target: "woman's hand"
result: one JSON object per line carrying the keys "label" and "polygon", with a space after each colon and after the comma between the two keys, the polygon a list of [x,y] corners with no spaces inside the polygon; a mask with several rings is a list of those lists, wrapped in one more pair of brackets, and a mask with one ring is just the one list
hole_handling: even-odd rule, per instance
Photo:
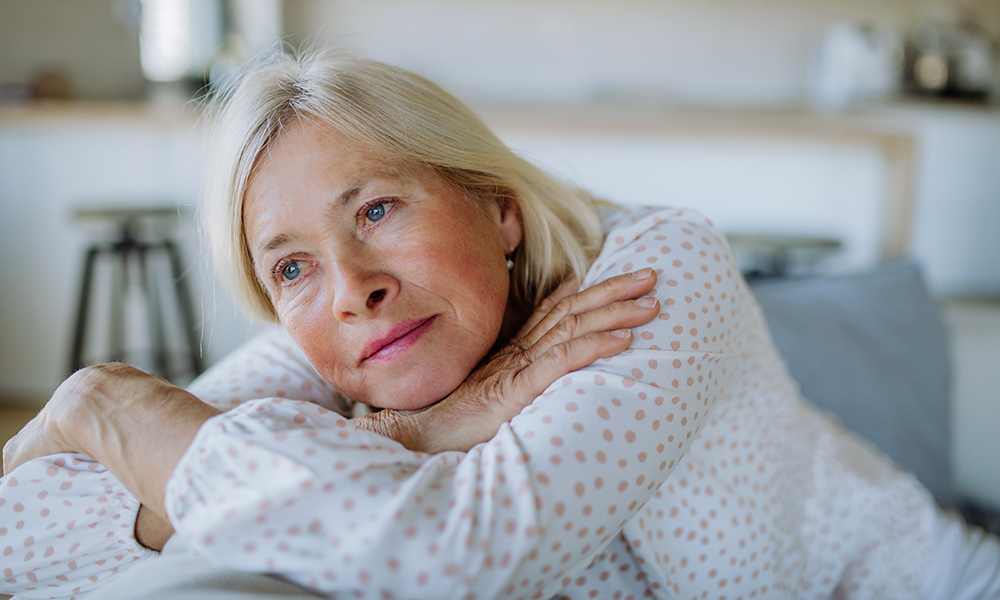
{"label": "woman's hand", "polygon": [[19,466],[33,459],[66,452],[72,452],[67,441],[61,436],[50,415],[50,411],[43,410],[24,426],[17,434],[6,442],[3,449],[3,474],[8,475]]}
{"label": "woman's hand", "polygon": [[220,412],[160,378],[123,364],[114,363],[81,369],[62,383],[42,410],[26,427],[4,446],[3,465],[5,474],[33,458],[64,452],[74,452],[89,456],[107,467],[139,500],[143,506],[165,520],[163,497],[166,484],[176,464],[203,423]]}
{"label": "woman's hand", "polygon": [[60,428],[60,423],[68,423],[72,421],[73,404],[82,397],[78,392],[87,368],[76,373],[61,384],[39,413],[20,430],[15,436],[8,440],[3,449],[3,475],[9,474],[20,465],[40,457],[63,453],[82,453],[80,447]]}
{"label": "woman's hand", "polygon": [[506,347],[492,355],[472,373],[458,389],[438,403],[420,411],[409,412],[386,410],[355,419],[358,426],[395,439],[410,449],[433,453],[448,450],[466,450],[491,438],[503,423],[509,421],[557,379],[598,359],[617,355],[628,347],[632,340],[631,329],[649,322],[659,314],[659,305],[655,298],[644,298],[656,285],[656,273],[649,268],[612,278],[579,292],[576,279],[569,279],[540,304],[521,330]]}
{"label": "woman's hand", "polygon": [[105,465],[141,502],[135,528],[135,537],[144,547],[160,550],[173,531],[163,508],[165,486],[176,464],[203,422],[219,413],[192,395],[160,378],[123,364],[114,363],[80,369],[61,384],[39,414],[5,445],[3,452],[4,475],[32,459],[48,455],[71,452],[86,455]]}

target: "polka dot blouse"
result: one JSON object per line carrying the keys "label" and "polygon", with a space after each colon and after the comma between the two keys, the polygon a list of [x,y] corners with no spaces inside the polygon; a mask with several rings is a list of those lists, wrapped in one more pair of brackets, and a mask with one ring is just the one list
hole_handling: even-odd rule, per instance
{"label": "polka dot blouse", "polygon": [[[280,330],[252,342],[206,374],[192,388],[198,397],[229,411],[208,421],[200,430],[168,483],[165,502],[173,526],[189,547],[221,567],[273,573],[336,598],[817,598],[911,598],[919,595],[929,560],[934,503],[917,481],[801,399],[771,341],[764,320],[721,235],[697,212],[677,209],[631,209],[605,214],[607,241],[583,285],[648,266],[656,268],[662,312],[653,322],[637,329],[629,350],[561,378],[490,440],[465,453],[422,454],[354,426],[343,416],[350,404],[315,373]],[[61,455],[30,462],[0,481],[0,548],[5,592],[28,598],[82,598],[136,561],[154,556],[131,537],[138,504],[102,466],[77,455]]]}

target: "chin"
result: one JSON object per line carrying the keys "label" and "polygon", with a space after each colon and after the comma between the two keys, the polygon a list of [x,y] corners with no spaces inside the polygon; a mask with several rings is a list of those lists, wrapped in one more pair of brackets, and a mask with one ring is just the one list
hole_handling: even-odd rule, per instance
{"label": "chin", "polygon": [[375,390],[369,390],[364,394],[359,394],[358,401],[373,407],[388,409],[409,411],[423,409],[435,404],[450,394],[463,383],[468,373],[461,376],[448,374],[442,374],[438,372],[430,376],[423,374],[419,377],[411,379],[406,377],[395,380]]}

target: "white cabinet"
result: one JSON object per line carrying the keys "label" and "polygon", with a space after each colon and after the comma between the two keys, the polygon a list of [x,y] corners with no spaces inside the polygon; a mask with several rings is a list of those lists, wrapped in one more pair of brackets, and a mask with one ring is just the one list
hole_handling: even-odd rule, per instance
{"label": "white cabinet", "polygon": [[952,416],[953,456],[956,484],[961,491],[1000,510],[1000,478],[996,459],[1000,456],[1000,301],[950,301],[944,305],[945,321],[952,339]]}

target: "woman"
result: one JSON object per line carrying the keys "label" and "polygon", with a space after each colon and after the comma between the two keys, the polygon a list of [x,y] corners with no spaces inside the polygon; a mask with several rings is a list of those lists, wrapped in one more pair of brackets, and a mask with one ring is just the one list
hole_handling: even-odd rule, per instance
{"label": "woman", "polygon": [[[538,249],[533,259],[508,258],[514,245],[521,246],[521,240],[516,237],[520,234],[521,224],[519,219],[512,219],[512,208],[521,211],[520,207],[514,207],[494,194],[496,186],[495,181],[483,181],[478,184],[482,190],[476,187],[473,182],[463,182],[463,187],[444,178],[444,174],[454,177],[474,174],[471,170],[460,171],[456,169],[448,173],[432,171],[416,161],[396,161],[396,164],[386,164],[382,161],[371,164],[365,163],[361,156],[362,169],[352,173],[352,183],[346,187],[351,188],[357,179],[354,174],[366,176],[369,181],[383,185],[398,185],[411,186],[416,185],[418,189],[395,190],[399,206],[388,207],[392,212],[385,217],[387,223],[398,218],[394,215],[402,212],[400,206],[405,198],[409,204],[407,211],[418,207],[422,210],[414,214],[422,218],[414,220],[415,226],[427,220],[424,215],[428,214],[432,216],[431,227],[416,231],[407,231],[406,235],[391,244],[382,244],[385,248],[377,255],[372,254],[367,250],[366,258],[370,261],[373,256],[384,263],[391,263],[384,267],[392,273],[386,286],[361,294],[362,306],[351,311],[338,311],[336,319],[323,321],[323,315],[307,324],[305,332],[300,339],[300,345],[310,349],[310,342],[315,339],[308,336],[318,331],[325,335],[329,332],[329,328],[341,322],[346,327],[349,321],[354,320],[358,313],[368,309],[367,303],[372,302],[379,310],[389,306],[393,312],[388,311],[376,321],[370,320],[361,324],[366,328],[357,339],[346,338],[337,341],[336,350],[349,350],[352,361],[359,362],[357,352],[365,352],[364,362],[377,366],[378,361],[385,361],[389,346],[395,347],[397,354],[401,344],[408,343],[405,339],[401,342],[399,338],[413,339],[413,328],[425,331],[421,341],[430,341],[430,350],[417,346],[426,357],[440,359],[426,371],[433,372],[434,378],[424,381],[405,381],[394,389],[390,389],[389,393],[406,400],[405,395],[420,396],[416,402],[409,400],[407,404],[398,406],[422,406],[440,398],[447,392],[451,392],[445,401],[426,411],[389,423],[384,422],[384,416],[390,413],[379,413],[372,425],[384,430],[391,425],[407,426],[403,431],[413,442],[408,444],[413,447],[428,448],[422,441],[426,438],[439,446],[446,441],[453,447],[463,445],[467,447],[472,444],[454,439],[455,435],[454,430],[459,432],[474,431],[493,417],[492,429],[479,437],[488,437],[499,427],[500,421],[505,421],[515,414],[518,408],[542,392],[548,383],[556,377],[573,369],[590,363],[599,356],[611,356],[617,354],[626,348],[630,340],[630,333],[626,330],[623,335],[592,335],[587,333],[588,328],[594,329],[594,324],[588,321],[588,315],[595,315],[598,320],[610,318],[615,327],[606,327],[612,330],[644,323],[655,317],[658,312],[655,299],[650,298],[644,306],[634,303],[621,304],[610,306],[613,310],[602,318],[599,310],[590,310],[593,306],[587,304],[589,297],[594,297],[592,292],[598,292],[598,304],[607,303],[600,294],[604,289],[619,294],[621,299],[636,298],[651,290],[656,280],[655,273],[648,269],[640,271],[641,277],[626,276],[618,279],[624,282],[617,290],[614,285],[606,286],[597,286],[579,295],[581,304],[578,308],[573,302],[559,307],[571,313],[581,312],[575,324],[578,331],[554,331],[555,338],[568,337],[582,343],[550,354],[546,353],[547,348],[553,344],[548,341],[551,335],[541,335],[551,328],[553,324],[560,321],[558,312],[551,318],[528,323],[525,329],[525,336],[520,336],[515,340],[517,344],[508,351],[502,350],[504,343],[519,326],[525,321],[526,313],[536,302],[538,295],[546,293],[568,273],[572,272],[575,267],[582,272],[587,266],[586,248],[580,243],[579,238],[586,239],[587,227],[587,220],[595,221],[591,212],[585,212],[577,209],[588,206],[583,202],[590,202],[582,196],[573,205],[571,197],[563,200],[570,205],[561,207],[549,201],[549,205],[539,205],[532,209],[535,216],[526,236],[525,247],[534,244]],[[140,477],[132,477],[115,467],[122,461],[139,456],[148,448],[137,448],[131,445],[116,459],[88,447],[87,455],[100,456],[103,463],[109,465],[140,499],[148,499],[146,513],[162,511],[163,492],[161,488],[157,488],[158,492],[148,492],[148,486],[162,485],[171,472],[173,463],[176,463],[179,452],[169,455],[174,446],[174,442],[179,438],[170,437],[166,439],[154,435],[161,433],[157,428],[162,422],[169,422],[176,427],[181,427],[186,423],[195,423],[216,413],[204,406],[189,403],[190,412],[181,411],[169,419],[163,419],[157,413],[150,428],[152,435],[140,435],[124,441],[128,443],[141,443],[150,442],[156,455],[154,460],[142,465]],[[78,426],[86,421],[80,410],[81,406],[64,406],[60,401],[80,390],[73,386],[87,386],[87,391],[77,396],[87,396],[88,401],[93,401],[94,391],[108,384],[102,376],[119,373],[123,369],[111,367],[107,367],[103,369],[86,371],[68,381],[55,397],[43,416],[53,416],[48,421],[56,425],[55,429],[49,431],[51,445],[59,449],[82,449],[86,444],[78,444],[69,440],[64,445],[59,438],[60,424]],[[75,507],[66,511],[71,514],[65,520],[46,522],[44,529],[55,522],[59,528],[52,530],[51,543],[45,551],[49,556],[27,556],[34,544],[42,544],[40,536],[32,536],[32,544],[23,547],[24,560],[19,556],[10,561],[23,568],[36,558],[48,559],[43,567],[55,577],[45,577],[45,573],[34,570],[19,573],[11,572],[8,577],[15,580],[26,581],[28,586],[33,587],[37,581],[56,580],[50,585],[57,585],[75,590],[79,586],[74,578],[74,583],[59,584],[58,577],[66,578],[66,559],[58,565],[49,565],[56,552],[55,548],[65,539],[67,532],[63,530],[68,521],[74,525],[70,531],[75,531],[80,519],[72,518],[75,514]],[[108,533],[117,533],[110,545],[99,549],[114,553],[107,559],[97,551],[88,555],[93,558],[89,564],[96,569],[105,568],[103,572],[88,573],[82,580],[83,586],[82,591],[99,586],[107,575],[107,567],[113,565],[116,569],[130,555],[142,557],[146,555],[142,549],[129,544],[128,534],[132,527],[124,527]],[[542,194],[557,199],[551,192],[563,190],[539,172],[529,169],[527,164],[514,164],[511,168],[526,172],[528,181],[522,183],[517,193],[527,199],[533,194],[537,195]],[[353,397],[359,397],[377,405],[392,405],[393,397],[379,400],[377,387],[374,391],[366,389],[363,381],[353,384],[350,378],[331,372],[328,376],[342,382],[337,387],[349,392]],[[66,481],[75,491],[80,485],[81,478],[74,478],[78,472],[67,459],[60,462],[60,458],[55,458],[42,469],[49,481],[66,473]],[[389,98],[393,101],[412,101],[414,96],[413,84],[425,85],[427,95],[432,97],[425,100],[432,110],[442,111],[442,106],[432,104],[440,101],[435,96],[441,91],[411,76],[412,81],[407,82],[406,86],[397,85],[396,98]],[[145,384],[156,385],[160,383],[147,378],[136,381],[113,381],[107,389],[111,390],[109,396],[117,395],[141,402],[143,395],[135,386]],[[447,422],[438,416],[439,408],[451,404],[451,398],[465,394],[481,405],[480,410],[471,411],[468,402],[463,404],[464,412]],[[156,539],[150,540],[144,533],[144,521],[141,513],[135,518],[136,509],[134,500],[129,506],[121,505],[117,514],[125,516],[120,520],[130,523],[137,520],[137,533],[141,539],[145,538],[149,546],[157,546]],[[523,506],[528,496],[518,493],[522,497],[517,500],[507,500],[501,508],[503,513],[509,513],[502,525],[506,529],[511,515],[528,514],[532,508]],[[360,62],[353,65],[356,75],[371,76],[371,69],[382,69],[383,83],[393,83],[389,76],[399,76],[397,72],[372,63]],[[300,219],[293,219],[291,230],[271,236],[264,230],[261,235],[266,235],[267,240],[260,240],[261,244],[255,244],[254,249],[261,245],[274,247],[274,239],[293,234],[298,235],[301,240],[309,237],[293,227]],[[581,545],[588,546],[587,553],[596,553],[600,539],[613,536],[612,528],[607,526],[602,528],[594,528],[596,532],[590,535],[595,539]],[[551,224],[546,220],[545,211],[550,214],[554,212],[568,215],[574,211],[583,217],[582,222],[575,230],[567,227],[566,223],[572,220],[549,218]],[[491,361],[470,376],[469,372],[494,345],[501,349]],[[521,572],[511,570],[519,565],[521,561],[517,560],[508,568],[509,558],[504,558],[508,552],[496,552],[498,569],[504,569],[511,573]],[[467,111],[455,113],[452,106],[445,105],[442,117],[456,119],[474,119]],[[45,481],[39,493],[45,495],[39,500],[54,502],[55,492],[62,489],[61,483],[54,491]],[[353,243],[355,221],[352,214],[351,219],[341,220],[349,225],[347,238],[338,239],[338,244]],[[546,580],[551,580],[566,568],[578,569],[577,565],[584,557],[574,557],[568,566],[552,572],[545,576]],[[495,147],[486,149],[509,161],[514,157],[496,141]],[[19,490],[26,490],[26,478],[17,477],[16,473],[7,481]],[[102,484],[100,490],[106,492],[99,497],[109,500],[113,495],[127,498],[129,495],[112,486],[111,492],[105,491]],[[267,154],[273,156],[277,149],[277,145],[291,138],[290,131],[277,136],[275,147],[269,148]],[[392,472],[377,472],[366,478],[369,487],[375,485],[368,480],[375,481],[385,475],[398,476],[394,469]],[[173,392],[164,392],[178,397],[168,407],[173,410],[185,406],[185,398]],[[633,506],[633,510],[652,493],[649,489],[637,493],[637,499],[630,502]],[[361,432],[356,432],[354,443],[372,444],[371,437]],[[470,415],[472,419],[466,419],[466,425],[457,429],[451,426],[461,414]],[[223,190],[223,195],[218,197],[231,198],[243,203],[243,192],[231,193]],[[235,242],[237,249],[242,251],[244,234],[242,223],[237,223],[238,235],[241,239]],[[286,320],[286,326],[292,329],[303,322],[294,320],[297,313],[291,312]],[[354,291],[352,288],[345,291],[337,289],[337,300],[347,300]],[[376,461],[378,456],[376,450],[385,449],[376,447],[375,449],[366,449],[366,460]],[[431,464],[436,464],[437,459],[427,462],[426,457],[406,455],[408,460]],[[393,461],[398,461],[398,447],[394,445],[385,450]],[[515,291],[508,294],[507,289],[512,286],[516,291],[522,286],[531,286],[531,295],[529,300],[525,292]],[[238,127],[246,127],[247,120],[241,117],[236,117],[228,124]],[[252,98],[264,96],[243,85],[243,94]],[[403,247],[408,239],[421,239],[421,245],[415,248]],[[53,508],[43,508],[50,516],[65,508],[60,507],[61,502],[56,502]],[[107,511],[98,506],[92,511],[88,511],[90,515],[111,514],[111,511]],[[253,165],[236,165],[230,173],[238,175],[245,172],[241,170]],[[591,222],[590,237],[594,238],[598,244],[600,235]],[[356,280],[351,277],[344,276],[335,278],[338,283],[350,283]],[[512,475],[507,482],[493,489],[502,489],[514,485],[515,481]],[[66,553],[74,555],[75,544],[84,542],[66,543]],[[422,260],[413,261],[415,252],[432,252],[430,256],[421,256]],[[129,422],[126,427],[128,431],[133,432],[139,429],[139,423]],[[60,420],[59,407],[69,408],[65,421]],[[321,69],[329,66],[329,62],[317,61],[314,65],[314,69]],[[431,435],[429,428],[434,427],[441,429],[445,426],[443,434]],[[82,561],[73,560],[74,573],[81,570]],[[32,432],[28,431],[22,434],[24,445],[30,446],[28,438]],[[140,417],[152,415],[144,405],[139,412]],[[279,292],[275,293],[277,306],[285,306]],[[321,365],[328,355],[322,354],[313,358]],[[614,516],[614,528],[619,528],[622,515]],[[98,419],[102,427],[106,427],[113,418]],[[379,281],[379,277],[372,279],[362,277],[362,284]],[[149,476],[157,480],[152,484],[138,479]],[[265,297],[270,306],[273,291],[267,290]],[[335,157],[330,161],[335,167],[342,162],[340,157]],[[510,272],[515,269],[518,276],[513,286]],[[317,222],[314,217],[304,216],[304,223]],[[496,372],[515,375],[507,378],[494,376]],[[293,129],[294,122],[287,122],[278,126]],[[404,364],[397,370],[405,375],[409,369]],[[257,285],[257,274],[250,273],[254,279],[250,282],[253,287]],[[483,400],[499,397],[499,402],[482,403]],[[559,240],[565,252],[560,253],[560,246],[552,243],[553,239]],[[311,276],[311,271],[303,269],[303,279]],[[456,364],[465,371],[456,377]],[[446,463],[434,468],[449,469],[453,467]],[[388,372],[378,377],[393,377],[395,372]],[[181,436],[182,444],[185,448],[191,436],[185,439]],[[356,271],[339,271],[348,275],[356,275]],[[237,107],[241,104],[234,100],[228,106]],[[79,505],[81,499],[73,498],[74,507]],[[345,266],[334,262],[333,266],[341,270]],[[465,460],[463,464],[475,464],[476,460]],[[379,440],[375,446],[384,446],[385,440]],[[487,388],[501,385],[503,389],[493,390]],[[422,424],[420,429],[416,429],[411,425],[415,423]],[[302,311],[302,302],[295,305],[296,309]],[[410,328],[416,317],[418,327]],[[396,159],[403,155],[397,151],[393,155]],[[368,190],[359,190],[359,194],[370,194]],[[522,262],[522,268],[514,265],[514,261]],[[327,331],[319,330],[318,326],[327,326]],[[93,462],[87,466],[100,470]],[[546,507],[550,513],[554,510],[554,505]],[[374,465],[369,468],[375,472],[379,465]],[[242,222],[243,210],[237,210]],[[336,422],[338,427],[345,422],[339,419]],[[121,407],[116,405],[117,414],[121,414]],[[403,360],[407,359],[406,352],[401,352]],[[388,252],[402,250],[394,256]],[[273,219],[269,219],[266,224],[274,225]],[[446,263],[447,269],[440,269],[442,263]],[[379,91],[389,97],[388,90]],[[378,174],[379,178],[372,179],[371,174]],[[420,495],[428,496],[435,492],[427,492]],[[441,505],[447,507],[447,501],[442,500]],[[514,300],[508,303],[507,296],[511,296]],[[599,322],[597,329],[606,328]],[[351,63],[345,63],[343,67],[352,67]],[[298,143],[292,143],[290,147],[295,149]],[[209,172],[221,172],[217,167]],[[246,81],[250,84],[255,83],[248,77]],[[267,199],[262,197],[260,204],[264,204]],[[538,232],[530,231],[531,226],[536,228]],[[302,266],[307,265],[306,260],[301,260]],[[350,456],[350,453],[342,452],[342,456]],[[555,371],[545,365],[554,365]],[[427,519],[432,518],[426,514],[421,517]],[[297,423],[298,419],[294,417],[291,422]],[[224,232],[216,237],[226,237]],[[439,520],[434,520],[434,526],[438,525]],[[223,117],[223,129],[227,123]],[[462,190],[465,194],[458,194],[457,190]],[[414,439],[419,433],[422,439]],[[107,478],[107,474],[101,473],[102,477]],[[250,138],[256,132],[250,131]],[[354,501],[348,497],[345,502]],[[523,455],[523,450],[515,449]],[[12,501],[11,506],[19,505]],[[526,220],[530,220],[530,211]],[[455,285],[455,281],[459,281],[460,285]],[[160,469],[164,465],[171,467]],[[257,160],[251,156],[250,161]],[[511,455],[513,463],[516,458]],[[525,363],[519,366],[518,361]],[[521,486],[523,480],[516,485]],[[411,523],[419,521],[415,518]],[[543,581],[544,586],[550,584]],[[18,585],[15,581],[10,585]],[[442,274],[448,276],[442,279]],[[400,330],[401,325],[406,330]],[[378,355],[372,357],[366,354]],[[382,382],[376,378],[376,383]],[[267,281],[266,275],[262,280]],[[246,185],[245,178],[242,185]],[[166,453],[167,459],[163,460]],[[552,359],[546,359],[551,355]]]}
{"label": "woman", "polygon": [[[443,597],[550,597],[553,593],[608,598],[615,593],[715,597],[918,597],[955,584],[997,588],[993,539],[973,553],[983,564],[972,582],[933,547],[958,527],[938,514],[926,490],[800,400],[723,240],[703,217],[683,210],[606,211],[600,223],[608,238],[595,258],[599,220],[589,197],[560,186],[515,157],[461,105],[422,78],[381,64],[318,56],[298,62],[281,56],[245,74],[222,113],[217,186],[215,253],[251,310],[278,318],[318,374],[348,398],[391,409],[429,409],[415,414],[383,410],[358,426],[313,404],[271,400],[247,403],[223,415],[179,390],[118,368],[89,371],[67,383],[12,454],[11,464],[56,451],[78,450],[106,465],[153,515],[167,515],[180,540],[218,564],[271,573],[325,593]],[[530,308],[570,272],[580,275],[586,290],[547,315],[544,310],[529,319]],[[652,290],[660,304],[619,302]],[[60,478],[59,457],[35,467]],[[618,277],[642,265],[653,266],[644,278]],[[627,321],[634,335],[617,338],[609,332]],[[406,449],[465,449],[431,455]],[[401,445],[362,428],[383,432]]]}

